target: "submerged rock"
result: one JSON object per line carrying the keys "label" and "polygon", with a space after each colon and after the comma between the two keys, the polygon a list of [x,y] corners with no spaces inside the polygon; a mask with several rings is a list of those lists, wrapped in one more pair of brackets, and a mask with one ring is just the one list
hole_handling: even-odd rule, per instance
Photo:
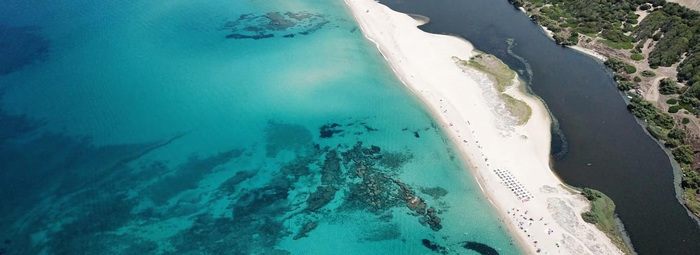
{"label": "submerged rock", "polygon": [[237,185],[246,180],[256,175],[258,171],[241,171],[239,172],[238,172],[232,177],[228,179],[219,186],[217,190],[224,193],[229,194],[235,192]]}
{"label": "submerged rock", "polygon": [[343,131],[344,130],[338,128],[342,126],[341,125],[337,123],[329,123],[324,125],[320,128],[320,137],[323,138],[330,138],[335,134],[342,133]]}
{"label": "submerged rock", "polygon": [[316,211],[321,208],[325,206],[333,200],[337,191],[337,189],[330,186],[319,186],[315,192],[311,193],[307,201],[307,210]]}
{"label": "submerged rock", "polygon": [[424,246],[429,249],[433,251],[441,253],[446,254],[446,251],[445,247],[439,245],[427,239],[422,239],[422,241],[421,241],[423,245]]}
{"label": "submerged rock", "polygon": [[441,222],[441,218],[437,217],[435,208],[431,207],[427,210],[427,211],[426,215],[421,219],[421,222],[430,226],[431,229],[435,231],[439,231],[442,227]]}
{"label": "submerged rock", "polygon": [[231,39],[250,39],[257,40],[261,39],[272,38],[276,36],[273,34],[265,34],[251,35],[247,35],[235,33],[225,36],[227,37],[224,38]]}
{"label": "submerged rock", "polygon": [[336,150],[331,150],[326,153],[325,159],[321,167],[321,183],[324,185],[333,185],[338,184],[341,180],[342,176],[342,172],[340,164],[341,159],[338,156]]}
{"label": "submerged rock", "polygon": [[269,12],[261,15],[251,14],[245,14],[241,15],[235,20],[226,22],[222,29],[232,32],[225,38],[238,39],[262,39],[271,38],[277,36],[281,36],[285,38],[292,38],[296,35],[308,35],[322,28],[330,22],[324,15],[305,12],[295,12],[297,13],[287,12],[283,13],[277,12]]}
{"label": "submerged rock", "polygon": [[316,222],[310,221],[306,223],[305,223],[299,231],[293,238],[293,240],[297,240],[301,238],[307,237],[309,232],[310,232],[316,228],[317,226]]}

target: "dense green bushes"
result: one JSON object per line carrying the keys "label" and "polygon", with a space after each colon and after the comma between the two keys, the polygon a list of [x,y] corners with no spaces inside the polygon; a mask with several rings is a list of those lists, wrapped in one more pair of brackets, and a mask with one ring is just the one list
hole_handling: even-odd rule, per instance
{"label": "dense green bushes", "polygon": [[687,55],[686,59],[677,67],[678,79],[691,85],[700,82],[700,13],[681,6],[674,3],[665,3],[661,9],[654,11],[645,18],[636,28],[634,32],[636,34],[635,39],[639,40],[650,38],[658,42],[654,49],[650,54],[648,60],[650,65],[655,66],[670,66],[680,61],[682,55]]}
{"label": "dense green bushes", "polygon": [[692,164],[693,160],[693,152],[691,148],[687,145],[682,145],[672,150],[672,153],[675,159],[681,164]]}
{"label": "dense green bushes", "polygon": [[650,103],[639,98],[635,97],[636,98],[631,99],[627,109],[634,115],[639,118],[652,123],[660,127],[665,129],[669,129],[673,128],[674,124],[673,118],[667,114],[658,112],[657,108]]}
{"label": "dense green bushes", "polygon": [[678,105],[673,106],[669,107],[668,112],[671,113],[676,113],[681,109],[683,109],[683,107]]}
{"label": "dense green bushes", "polygon": [[628,81],[619,81],[618,84],[618,89],[621,91],[628,91],[634,89],[639,88],[639,85]]}
{"label": "dense green bushes", "polygon": [[670,131],[669,132],[667,136],[665,146],[671,148],[675,148],[682,145],[686,136],[685,130],[681,130],[675,128]]}
{"label": "dense green bushes", "polygon": [[636,53],[630,56],[631,59],[635,61],[639,61],[644,59],[644,56],[642,54]]}
{"label": "dense green bushes", "polygon": [[648,70],[644,70],[643,72],[642,70],[642,76],[647,77],[653,77],[657,75],[653,72]]}
{"label": "dense green bushes", "polygon": [[660,81],[659,88],[659,92],[664,95],[667,95],[676,94],[680,92],[680,88],[678,86],[676,81],[669,78],[665,78]]}
{"label": "dense green bushes", "polygon": [[[599,34],[603,39],[598,42],[616,49],[632,49],[636,43],[639,49],[649,38],[655,41],[654,48],[650,53],[647,60],[650,66],[655,69],[660,66],[671,66],[681,61],[681,56],[687,56],[677,68],[679,81],[692,85],[700,82],[700,13],[681,6],[675,3],[668,3],[663,0],[508,0],[518,7],[523,6],[530,9],[539,8],[539,12],[535,12],[531,17],[535,21],[541,25],[546,27],[555,33],[554,37],[557,43],[564,45],[575,45],[579,42],[578,34]],[[655,8],[644,20],[637,24],[637,15],[633,12],[638,9],[643,10],[651,10],[652,6],[656,7],[663,6],[663,8]],[[636,61],[641,61],[644,57],[638,52],[629,57]],[[564,29],[568,30],[572,36],[565,33]],[[626,32],[632,32],[630,37]]]}
{"label": "dense green bushes", "polygon": [[620,72],[622,70],[629,74],[635,73],[637,71],[635,67],[624,62],[616,59],[611,58],[604,62],[606,66],[616,72]]}

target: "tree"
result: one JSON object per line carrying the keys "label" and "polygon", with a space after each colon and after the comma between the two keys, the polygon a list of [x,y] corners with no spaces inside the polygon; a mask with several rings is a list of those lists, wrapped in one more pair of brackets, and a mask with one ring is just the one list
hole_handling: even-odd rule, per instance
{"label": "tree", "polygon": [[597,199],[602,197],[600,193],[592,189],[586,188],[584,188],[581,193],[581,195],[582,195],[588,199],[589,201],[593,201]]}
{"label": "tree", "polygon": [[665,78],[660,81],[659,88],[659,92],[664,95],[667,95],[676,94],[681,90],[678,86],[676,81],[669,78]]}
{"label": "tree", "polygon": [[684,164],[689,165],[687,164],[692,164],[693,160],[693,152],[691,148],[687,145],[682,145],[672,150],[672,153],[674,157],[682,166]]}
{"label": "tree", "polygon": [[599,219],[597,215],[589,211],[590,212],[586,212],[582,213],[582,219],[586,222],[592,224],[597,224],[599,221]]}

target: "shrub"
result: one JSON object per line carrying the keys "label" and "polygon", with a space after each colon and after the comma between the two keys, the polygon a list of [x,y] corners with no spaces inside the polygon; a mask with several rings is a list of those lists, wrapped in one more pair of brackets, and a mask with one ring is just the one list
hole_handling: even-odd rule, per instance
{"label": "shrub", "polygon": [[677,94],[680,90],[680,89],[677,84],[676,81],[669,78],[665,78],[660,81],[659,88],[659,92],[664,95],[666,95]]}
{"label": "shrub", "polygon": [[593,201],[602,196],[597,192],[593,190],[588,188],[584,188],[581,193],[581,195],[582,195],[588,199],[589,201]]}
{"label": "shrub", "polygon": [[689,171],[684,171],[684,175],[685,175],[682,181],[682,186],[686,188],[696,188],[700,187],[700,175],[695,171],[691,170]]}
{"label": "shrub", "polygon": [[639,61],[644,59],[644,56],[642,54],[634,53],[636,54],[632,54],[630,57],[632,60]]}
{"label": "shrub", "polygon": [[667,104],[672,105],[677,103],[678,102],[677,99],[671,98],[672,99],[668,99],[666,102]]}
{"label": "shrub", "polygon": [[625,72],[629,73],[627,74],[632,74],[636,72],[637,71],[635,67],[631,65],[626,65],[625,68]]}
{"label": "shrub", "polygon": [[687,124],[691,122],[690,121],[688,118],[683,118],[682,121],[683,124]]}
{"label": "shrub", "polygon": [[672,139],[676,139],[682,141],[684,140],[686,136],[686,132],[683,130],[674,128],[669,132],[668,137],[668,138]]}
{"label": "shrub", "polygon": [[651,124],[649,124],[646,129],[654,138],[659,139],[663,139],[665,136],[663,129],[655,125]]}
{"label": "shrub", "polygon": [[691,164],[693,161],[693,152],[689,146],[685,145],[676,148],[672,150],[672,153],[675,159],[681,164]]}
{"label": "shrub", "polygon": [[678,105],[674,105],[676,106],[671,106],[668,110],[669,113],[676,113],[681,109],[683,109],[683,107]]}
{"label": "shrub", "polygon": [[619,81],[618,84],[618,89],[621,91],[627,91],[638,88],[639,87],[637,84],[627,81]]}
{"label": "shrub", "polygon": [[656,74],[653,72],[648,70],[644,70],[643,72],[642,70],[642,76],[647,77],[654,77]]}
{"label": "shrub", "polygon": [[696,111],[694,107],[692,107],[694,106],[688,103],[684,103],[682,102],[678,105],[680,106],[687,111],[686,114],[689,112],[691,113],[695,113]]}
{"label": "shrub", "polygon": [[589,211],[590,212],[586,212],[582,213],[582,218],[585,222],[593,224],[597,224],[599,221],[598,216],[595,214]]}
{"label": "shrub", "polygon": [[674,123],[675,125],[673,118],[669,115],[665,113],[658,113],[654,119],[653,120],[656,124],[663,128],[669,129],[674,127]]}
{"label": "shrub", "polygon": [[639,76],[635,76],[634,79],[635,82],[641,82],[642,80]]}

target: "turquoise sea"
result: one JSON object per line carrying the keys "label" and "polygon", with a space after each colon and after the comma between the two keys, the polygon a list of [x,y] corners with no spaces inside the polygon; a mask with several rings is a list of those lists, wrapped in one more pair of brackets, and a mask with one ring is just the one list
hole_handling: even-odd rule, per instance
{"label": "turquoise sea", "polygon": [[516,254],[520,253],[442,131],[421,104],[398,81],[371,43],[366,41],[341,0],[204,0],[98,1],[76,0],[0,0],[0,125],[0,254],[481,254]]}

